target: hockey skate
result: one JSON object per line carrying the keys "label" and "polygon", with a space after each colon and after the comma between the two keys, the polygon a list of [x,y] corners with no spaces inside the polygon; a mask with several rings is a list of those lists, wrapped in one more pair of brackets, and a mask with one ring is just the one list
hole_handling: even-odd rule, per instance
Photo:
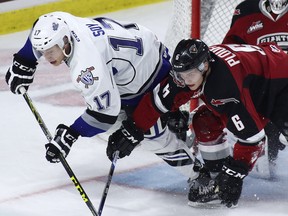
{"label": "hockey skate", "polygon": [[194,207],[200,207],[211,208],[221,206],[221,202],[219,198],[218,197],[218,187],[217,187],[215,182],[211,177],[210,173],[206,168],[202,166],[199,170],[199,176],[195,179],[191,180],[191,179],[187,182],[189,182],[189,188],[190,186],[188,197],[188,205]]}

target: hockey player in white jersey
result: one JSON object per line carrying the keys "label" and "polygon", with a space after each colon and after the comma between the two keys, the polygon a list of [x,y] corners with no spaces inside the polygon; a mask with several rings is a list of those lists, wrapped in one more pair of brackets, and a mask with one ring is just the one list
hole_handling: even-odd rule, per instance
{"label": "hockey player in white jersey", "polygon": [[[137,24],[120,22],[107,18],[100,17],[93,19],[77,17],[65,12],[54,12],[38,17],[25,44],[14,56],[13,63],[6,75],[6,81],[9,85],[12,92],[16,94],[20,94],[27,91],[33,80],[37,65],[37,60],[42,56],[53,65],[57,66],[64,62],[69,68],[72,82],[82,95],[87,105],[87,109],[69,126],[60,123],[56,129],[54,138],[51,142],[46,144],[46,159],[52,163],[59,162],[60,151],[66,158],[72,146],[79,136],[86,137],[91,137],[109,130],[116,121],[121,109],[125,110],[128,117],[146,92],[150,91],[168,75],[171,68],[167,49],[150,30]],[[141,142],[142,146],[161,156],[167,163],[178,168],[186,174],[192,174],[193,155],[183,141],[176,138],[175,134],[165,128],[165,124],[160,119],[145,137],[133,127],[133,122],[128,119],[122,122],[125,127],[121,132],[133,135],[134,139],[129,141],[129,135],[126,141],[133,144],[127,148],[121,147],[120,158],[130,154],[133,148]],[[107,147],[107,155],[111,160],[113,149]]]}

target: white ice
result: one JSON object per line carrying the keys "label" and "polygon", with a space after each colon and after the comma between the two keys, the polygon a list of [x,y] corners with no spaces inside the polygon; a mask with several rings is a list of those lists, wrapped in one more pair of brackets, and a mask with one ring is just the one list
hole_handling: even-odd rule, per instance
{"label": "white ice", "polygon": [[[23,44],[29,32],[25,31],[19,33],[0,36],[0,96],[1,102],[0,135],[0,216],[87,216],[92,215],[61,164],[51,164],[46,161],[44,144],[48,142],[22,96],[11,94],[4,80],[5,73],[12,62],[12,56]],[[187,205],[187,191],[186,178],[164,163],[154,155],[138,148],[128,157],[118,160],[114,176],[103,211],[102,216],[190,216],[194,215],[205,216],[277,216],[288,215],[288,174],[287,170],[288,158],[287,150],[281,152],[277,162],[276,177],[273,181],[260,179],[249,176],[245,179],[242,195],[237,208],[232,209],[222,208],[206,209],[192,208]],[[34,85],[32,85],[28,93],[52,134],[59,123],[70,124],[84,111],[85,107],[82,103],[79,95],[73,91],[65,66],[55,68],[40,60]],[[91,139],[80,138],[73,147],[67,159],[70,166],[97,210],[111,163],[107,158],[105,153],[107,136],[103,135]],[[112,18],[137,22],[151,29],[163,42],[172,10],[172,2],[166,2],[113,13],[104,14]],[[62,95],[61,91],[72,92],[68,98]],[[58,101],[67,105],[59,105]],[[47,96],[44,101],[43,96]]]}

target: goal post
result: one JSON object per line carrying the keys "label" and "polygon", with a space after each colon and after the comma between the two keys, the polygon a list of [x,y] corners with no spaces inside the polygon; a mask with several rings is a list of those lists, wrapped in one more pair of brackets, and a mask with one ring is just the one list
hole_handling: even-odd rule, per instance
{"label": "goal post", "polygon": [[[192,1],[191,6],[191,30],[190,37],[193,38],[200,38],[200,34],[201,16],[201,0],[190,0]],[[189,103],[189,112],[190,112],[199,106],[199,99],[191,99]]]}

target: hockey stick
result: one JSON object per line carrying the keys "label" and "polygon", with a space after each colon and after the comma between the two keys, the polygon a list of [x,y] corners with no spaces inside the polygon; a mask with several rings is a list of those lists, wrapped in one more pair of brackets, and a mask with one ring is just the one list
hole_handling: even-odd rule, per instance
{"label": "hockey stick", "polygon": [[[93,205],[91,201],[86,193],[82,187],[80,183],[74,174],[72,170],[66,160],[62,154],[59,154],[59,158],[66,171],[70,177],[76,188],[79,192],[83,200],[86,204],[90,210],[93,215],[94,216],[98,216],[98,214]],[[44,133],[46,137],[49,142],[53,139],[50,132],[47,127],[39,113],[36,109],[31,99],[27,93],[24,93],[23,96],[28,105],[30,109],[34,115],[39,125]]]}
{"label": "hockey stick", "polygon": [[108,192],[112,179],[116,164],[117,160],[119,157],[119,151],[117,151],[114,153],[114,157],[112,162],[111,165],[109,172],[108,177],[105,188],[104,189],[102,196],[101,201],[99,205],[98,211],[98,215],[101,216],[105,202],[106,198],[107,198]]}

